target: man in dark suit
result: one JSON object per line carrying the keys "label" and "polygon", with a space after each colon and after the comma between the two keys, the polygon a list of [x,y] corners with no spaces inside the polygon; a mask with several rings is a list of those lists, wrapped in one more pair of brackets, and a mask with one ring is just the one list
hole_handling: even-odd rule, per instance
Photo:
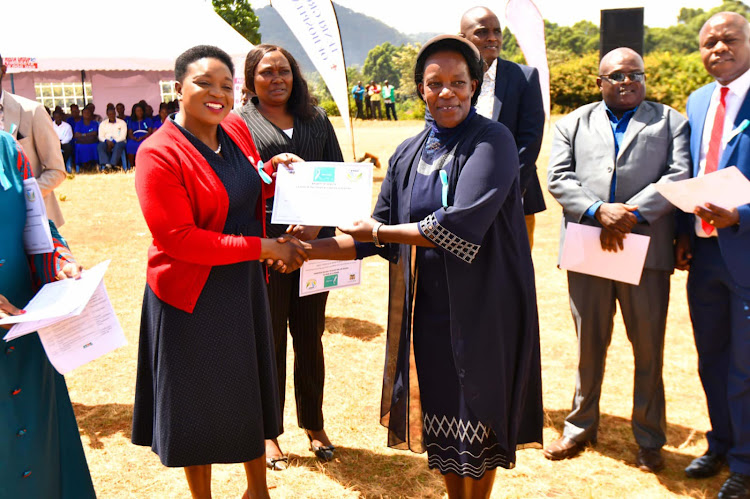
{"label": "man in dark suit", "polygon": [[461,35],[473,43],[479,50],[486,64],[486,71],[477,108],[478,113],[503,124],[510,130],[515,139],[519,155],[520,165],[520,181],[529,240],[532,247],[535,221],[534,214],[545,210],[545,203],[536,170],[536,162],[542,142],[545,116],[538,71],[534,68],[507,61],[499,57],[502,44],[502,29],[496,15],[485,7],[473,7],[462,16],[460,27]]}
{"label": "man in dark suit", "polygon": [[[716,475],[728,460],[731,473],[719,492],[719,498],[750,498],[750,203],[729,210],[707,203],[681,218],[676,251],[676,267],[690,270],[687,286],[689,306],[699,360],[699,372],[704,389],[712,428],[707,434],[708,452],[694,460],[684,471],[689,477],[700,478]],[[750,95],[750,26],[745,18],[736,13],[722,12],[711,17],[702,27],[699,37],[701,58],[707,71],[717,80],[697,90],[688,99],[687,111],[691,129],[692,176],[697,177],[734,165],[750,179]]]}
{"label": "man in dark suit", "polygon": [[690,166],[688,122],[679,112],[662,104],[646,101],[646,76],[642,57],[629,48],[617,48],[601,59],[597,81],[603,100],[583,106],[557,122],[548,166],[548,189],[563,208],[561,242],[565,238],[567,223],[591,225],[602,229],[600,238],[602,250],[615,252],[623,248],[623,239],[631,232],[651,237],[639,286],[571,271],[567,273],[570,305],[577,333],[579,357],[572,411],[566,418],[563,436],[545,448],[545,458],[557,460],[573,457],[587,445],[598,440],[599,404],[607,352],[613,329],[613,320],[618,302],[632,348],[635,363],[632,426],[639,449],[635,462],[642,471],[659,472],[665,465],[660,451],[666,440],[665,396],[662,375],[664,341],[670,290],[670,276],[674,268],[673,247],[675,224],[673,206],[655,190],[653,184],[687,179]]}

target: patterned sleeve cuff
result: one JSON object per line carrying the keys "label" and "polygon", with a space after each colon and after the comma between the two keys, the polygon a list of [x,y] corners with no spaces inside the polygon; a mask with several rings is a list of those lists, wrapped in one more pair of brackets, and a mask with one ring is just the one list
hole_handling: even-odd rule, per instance
{"label": "patterned sleeve cuff", "polygon": [[434,214],[431,214],[419,222],[419,229],[422,235],[438,246],[460,258],[468,263],[472,263],[481,246],[465,240],[450,231],[440,224]]}

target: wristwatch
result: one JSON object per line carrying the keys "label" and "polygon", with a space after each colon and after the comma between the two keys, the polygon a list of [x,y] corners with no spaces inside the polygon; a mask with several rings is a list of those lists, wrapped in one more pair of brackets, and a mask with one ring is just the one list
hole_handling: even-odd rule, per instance
{"label": "wristwatch", "polygon": [[380,227],[384,224],[379,222],[375,224],[374,223],[372,230],[372,235],[373,241],[376,247],[380,247],[378,248],[384,247],[384,244],[383,244],[379,241],[378,234]]}

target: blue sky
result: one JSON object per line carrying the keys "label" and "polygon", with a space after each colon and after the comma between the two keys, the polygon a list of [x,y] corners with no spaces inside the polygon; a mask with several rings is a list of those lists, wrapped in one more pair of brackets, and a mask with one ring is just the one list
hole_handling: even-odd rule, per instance
{"label": "blue sky", "polygon": [[[334,0],[339,4],[378,19],[405,33],[430,32],[456,32],[461,14],[472,4],[459,0],[434,0],[430,1],[412,0]],[[577,0],[570,1],[557,0],[534,0],[544,18],[561,25],[571,25],[580,20],[587,19],[599,25],[600,9],[644,7],[645,24],[652,27],[665,27],[674,24],[680,9],[684,7],[710,9],[721,4],[720,0]],[[502,20],[505,0],[480,1],[476,4],[486,6],[494,10]],[[260,8],[269,4],[268,0],[249,0],[253,8]]]}

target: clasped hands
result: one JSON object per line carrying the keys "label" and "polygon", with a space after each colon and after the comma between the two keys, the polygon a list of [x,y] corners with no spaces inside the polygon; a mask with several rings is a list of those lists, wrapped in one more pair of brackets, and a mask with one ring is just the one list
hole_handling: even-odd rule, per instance
{"label": "clasped hands", "polygon": [[624,249],[624,239],[638,222],[638,220],[634,212],[638,210],[637,206],[620,203],[604,203],[600,205],[595,214],[595,218],[602,226],[600,238],[601,245],[603,250],[614,252]]}

